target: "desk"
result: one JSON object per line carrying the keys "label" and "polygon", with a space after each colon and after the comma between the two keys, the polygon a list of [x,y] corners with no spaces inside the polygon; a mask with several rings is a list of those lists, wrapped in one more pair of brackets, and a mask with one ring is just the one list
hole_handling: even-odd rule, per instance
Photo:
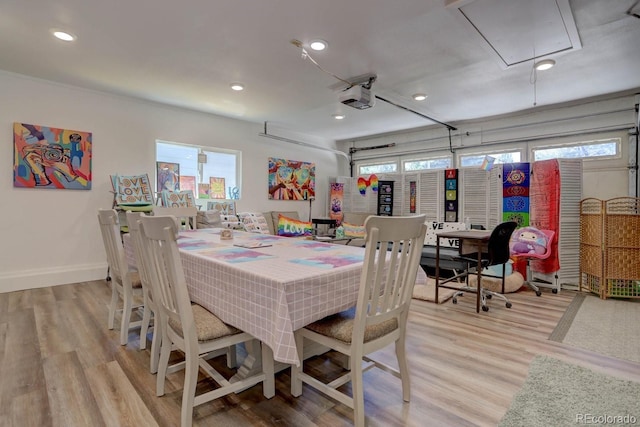
{"label": "desk", "polygon": [[477,285],[476,292],[477,296],[476,307],[476,312],[480,312],[481,298],[481,271],[482,253],[487,252],[489,239],[492,231],[480,230],[461,230],[459,231],[453,231],[437,233],[436,252],[436,261],[435,300],[437,304],[438,298],[438,289],[440,286],[452,289],[460,289],[452,286],[444,286],[445,283],[457,277],[444,281],[442,285],[439,282],[439,266],[440,244],[440,238],[451,238],[459,240],[459,251],[460,255],[465,255],[477,252]]}
{"label": "desk", "polygon": [[327,226],[327,235],[331,234],[330,230],[335,229],[337,225],[337,220],[329,218],[312,218],[311,221],[313,225],[314,233],[314,235],[318,236],[318,225],[323,225]]}
{"label": "desk", "polygon": [[[291,364],[299,364],[294,336],[294,331],[326,316],[342,311],[355,305],[363,266],[364,248],[331,244],[318,241],[233,231],[234,239],[228,241],[220,240],[218,228],[180,231],[178,244],[191,300],[213,312],[223,321],[249,333],[269,346],[273,351],[275,361]],[[128,263],[136,265],[129,239],[124,239]],[[419,268],[417,283],[426,283],[426,274]],[[240,244],[251,245],[260,243],[270,246],[251,248],[233,246]]]}

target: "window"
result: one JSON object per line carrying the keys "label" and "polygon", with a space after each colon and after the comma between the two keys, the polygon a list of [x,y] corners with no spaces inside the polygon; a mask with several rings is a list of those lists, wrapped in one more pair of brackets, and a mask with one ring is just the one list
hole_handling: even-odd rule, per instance
{"label": "window", "polygon": [[376,164],[362,165],[358,166],[358,175],[365,175],[381,173],[390,173],[397,172],[397,163],[393,162],[395,163]]}
{"label": "window", "polygon": [[[179,176],[180,190],[192,190],[197,198],[205,199],[210,198],[219,198],[234,199],[240,197],[240,172],[241,152],[239,151],[161,142],[156,142],[156,161],[175,163],[179,164]],[[214,197],[214,188],[218,197]],[[203,187],[198,184],[205,184]]]}
{"label": "window", "polygon": [[620,148],[621,138],[613,138],[609,139],[589,141],[567,144],[534,148],[532,149],[534,161],[562,158],[581,158],[586,159],[601,158],[614,158],[620,156]]}
{"label": "window", "polygon": [[480,167],[487,155],[496,159],[494,163],[497,164],[512,163],[516,163],[521,161],[521,154],[519,150],[514,152],[509,152],[487,153],[479,154],[461,155],[459,159],[460,163],[460,167],[464,168],[467,167]]}
{"label": "window", "polygon": [[432,169],[447,169],[452,167],[452,159],[448,156],[449,157],[436,158],[417,160],[409,160],[404,162],[404,170],[405,172],[425,170]]}

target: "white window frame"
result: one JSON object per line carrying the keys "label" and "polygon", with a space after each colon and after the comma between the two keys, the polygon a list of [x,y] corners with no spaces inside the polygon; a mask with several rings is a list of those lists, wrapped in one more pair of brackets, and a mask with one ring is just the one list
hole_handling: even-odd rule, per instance
{"label": "white window frame", "polygon": [[511,153],[520,155],[520,159],[516,161],[510,161],[507,163],[514,163],[523,162],[527,160],[523,158],[524,156],[524,150],[517,148],[513,148],[509,149],[505,149],[501,150],[490,151],[486,149],[482,151],[468,152],[459,154],[457,158],[457,163],[459,168],[476,168],[481,165],[462,166],[462,162],[464,158],[469,157],[481,157],[484,159],[485,156],[490,156],[496,158],[494,165],[495,164],[501,164],[503,163],[498,156]]}
{"label": "white window frame", "polygon": [[620,159],[622,155],[622,139],[619,137],[610,137],[612,138],[607,138],[592,140],[562,143],[539,145],[541,146],[535,146],[530,149],[530,157],[532,161],[536,161],[535,155],[537,151],[549,149],[556,149],[580,147],[584,146],[597,145],[609,142],[615,143],[616,147],[616,153],[613,155],[585,156],[579,157],[561,157],[559,158],[582,159],[585,161]]}
{"label": "white window frame", "polygon": [[[241,168],[242,160],[242,152],[237,150],[225,149],[216,147],[185,144],[162,140],[156,140],[155,151],[156,162],[167,162],[180,163],[182,175],[183,164],[188,166],[184,169],[192,170],[195,162],[196,178],[196,188],[194,191],[194,197],[198,200],[204,201],[213,199],[199,199],[197,185],[200,183],[208,183],[212,174],[206,172],[205,163],[199,163],[199,156],[206,155],[208,159],[211,155],[215,156],[216,153],[227,155],[235,156],[235,162],[232,174],[226,173],[221,173],[225,179],[225,190],[227,199],[232,199],[234,194],[229,194],[229,187],[238,189],[238,200],[242,194],[242,184],[241,180],[242,172]],[[192,150],[196,149],[197,155],[195,158],[186,158],[164,157],[159,152],[159,144],[169,145],[177,148],[181,147]],[[157,175],[154,181],[157,182]]]}
{"label": "white window frame", "polygon": [[[406,159],[402,160],[402,171],[408,173],[418,172],[430,170],[441,170],[448,169],[453,167],[454,161],[451,155],[446,156],[436,156],[432,157],[416,158]],[[434,161],[443,160],[449,160],[449,165],[445,167],[439,168],[441,167],[430,167],[419,169],[415,169],[407,170],[406,167],[407,163],[418,162],[430,162]]]}
{"label": "white window frame", "polygon": [[[360,162],[356,164],[356,176],[375,174],[394,173],[399,173],[399,165],[397,160],[391,160],[389,161],[379,161],[371,163],[369,162]],[[368,172],[362,173],[361,170],[364,167],[370,167],[381,166],[384,165],[395,165],[395,171],[386,171]]]}

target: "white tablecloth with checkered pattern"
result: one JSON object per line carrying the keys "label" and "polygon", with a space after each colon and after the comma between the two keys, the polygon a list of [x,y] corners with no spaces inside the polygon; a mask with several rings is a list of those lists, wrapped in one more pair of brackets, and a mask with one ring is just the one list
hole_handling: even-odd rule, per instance
{"label": "white tablecloth with checkered pattern", "polygon": [[[272,348],[275,361],[293,364],[299,364],[293,331],[326,316],[352,307],[356,302],[364,254],[364,248],[332,244],[323,242],[235,231],[233,240],[220,240],[219,229],[201,229],[181,232],[178,243],[191,300],[213,312],[225,322],[247,332],[268,345]],[[128,262],[135,266],[135,260],[129,239],[124,239]],[[417,283],[426,283],[426,274],[419,268]],[[259,243],[270,246],[255,248],[237,247]]]}

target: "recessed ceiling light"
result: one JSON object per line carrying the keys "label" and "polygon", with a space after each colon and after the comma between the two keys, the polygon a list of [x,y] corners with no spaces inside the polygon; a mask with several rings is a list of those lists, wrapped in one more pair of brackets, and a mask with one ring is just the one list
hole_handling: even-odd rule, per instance
{"label": "recessed ceiling light", "polygon": [[319,39],[315,40],[312,40],[309,45],[311,49],[315,50],[316,51],[321,51],[327,48],[328,44],[326,41]]}
{"label": "recessed ceiling light", "polygon": [[342,120],[347,116],[344,114],[333,114],[332,117],[337,120]]}
{"label": "recessed ceiling light", "polygon": [[241,91],[244,89],[244,85],[240,83],[232,83],[230,86],[232,90],[237,91]]}
{"label": "recessed ceiling light", "polygon": [[555,60],[551,59],[546,59],[535,63],[535,66],[536,70],[542,71],[547,70],[551,68],[556,64]]}
{"label": "recessed ceiling light", "polygon": [[57,38],[63,41],[73,41],[77,39],[78,38],[74,35],[70,33],[64,31],[56,30],[52,30],[52,34]]}
{"label": "recessed ceiling light", "polygon": [[412,96],[414,100],[418,101],[422,101],[426,99],[427,97],[427,95],[422,93],[417,93]]}

